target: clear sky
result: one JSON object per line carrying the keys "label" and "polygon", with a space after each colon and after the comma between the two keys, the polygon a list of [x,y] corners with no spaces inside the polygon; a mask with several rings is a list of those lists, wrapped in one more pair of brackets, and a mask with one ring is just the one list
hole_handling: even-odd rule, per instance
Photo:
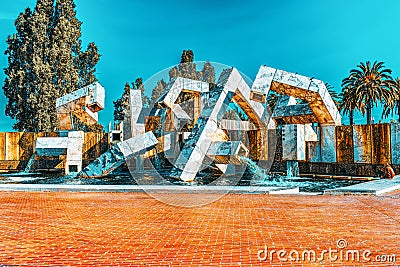
{"label": "clear sky", "polygon": [[[341,80],[361,61],[384,61],[387,67],[392,69],[394,77],[400,76],[400,29],[400,0],[382,0],[378,1],[362,0],[284,0],[280,1],[262,0],[201,0],[185,1],[181,0],[157,1],[121,0],[117,1],[103,0],[75,0],[78,19],[82,21],[82,39],[85,44],[93,40],[98,46],[102,56],[97,68],[97,77],[106,90],[106,109],[99,113],[100,121],[105,127],[112,118],[112,102],[122,94],[125,82],[130,82],[141,76],[145,81],[155,73],[179,62],[182,49],[193,49],[196,61],[208,60],[234,66],[254,80],[260,64],[318,78],[333,85],[336,91],[340,91]],[[27,6],[34,8],[36,0],[0,1],[0,69],[6,68],[7,59],[3,54],[6,48],[6,36],[15,32],[14,21]],[[1,89],[0,96],[0,131],[11,131],[12,121],[4,115],[5,99]],[[1,85],[5,78],[4,73],[0,72]],[[355,123],[365,123],[365,119],[359,118]],[[381,117],[376,113],[375,120]]]}

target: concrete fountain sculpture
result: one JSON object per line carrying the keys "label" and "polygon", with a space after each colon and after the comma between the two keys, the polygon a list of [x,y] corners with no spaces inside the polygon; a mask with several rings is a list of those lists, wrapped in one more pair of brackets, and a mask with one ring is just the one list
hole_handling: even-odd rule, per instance
{"label": "concrete fountain sculpture", "polygon": [[[183,181],[193,181],[200,172],[208,167],[216,167],[223,175],[235,174],[235,165],[243,165],[242,157],[249,157],[256,161],[271,164],[274,159],[275,143],[272,139],[277,124],[283,124],[283,159],[287,161],[288,176],[298,174],[297,161],[305,159],[305,141],[316,141],[320,138],[329,138],[335,125],[341,125],[341,117],[323,82],[319,80],[265,66],[261,66],[254,82],[250,88],[236,68],[225,69],[215,85],[179,77],[172,79],[162,95],[152,109],[143,109],[140,90],[132,90],[130,97],[130,118],[129,123],[131,127],[130,138],[119,143],[81,171],[78,175],[82,177],[101,177],[111,172],[126,160],[135,157],[137,168],[141,163],[143,157],[151,157],[161,153],[173,166],[170,176]],[[266,97],[271,90],[281,95],[273,112],[269,111],[266,104]],[[244,113],[244,118],[233,120],[224,116],[233,105]],[[313,122],[324,126],[322,133],[317,134],[312,127]],[[238,138],[236,132],[247,132],[247,137]],[[182,100],[182,95],[189,101],[190,105],[185,104]],[[304,104],[297,104],[295,98],[303,100]]]}
{"label": "concrete fountain sculpture", "polygon": [[60,133],[60,137],[39,137],[36,141],[36,155],[41,156],[56,156],[65,155],[65,174],[74,173],[78,173],[82,168],[82,149],[84,138],[82,131],[74,131],[73,126],[73,115],[74,115],[86,124],[91,125],[98,121],[98,116],[97,112],[104,109],[105,89],[97,82],[87,86],[57,99],[56,104]]}

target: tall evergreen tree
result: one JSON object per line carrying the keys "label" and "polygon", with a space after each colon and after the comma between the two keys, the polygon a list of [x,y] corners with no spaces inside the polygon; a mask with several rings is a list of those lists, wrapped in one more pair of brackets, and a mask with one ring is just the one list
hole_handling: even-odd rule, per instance
{"label": "tall evergreen tree", "polygon": [[183,50],[181,57],[181,62],[170,70],[169,73],[170,80],[176,77],[180,77],[192,79],[210,83],[215,83],[215,72],[214,68],[210,62],[206,62],[203,66],[203,68],[200,72],[196,70],[196,65],[194,62],[194,55],[193,51],[189,49],[190,50]]}
{"label": "tall evergreen tree", "polygon": [[143,96],[145,92],[144,93],[143,79],[141,78],[137,78],[135,81],[135,85],[134,90],[136,86],[136,89],[141,91],[142,96]]}
{"label": "tall evergreen tree", "polygon": [[30,81],[32,78],[32,62],[27,60],[33,53],[33,47],[29,43],[31,42],[32,34],[32,26],[30,22],[32,17],[32,12],[28,7],[23,14],[21,13],[15,22],[15,26],[19,35],[15,34],[7,38],[8,49],[4,52],[8,57],[8,68],[4,69],[6,77],[3,87],[4,93],[8,101],[6,105],[5,114],[17,120],[17,122],[14,127],[19,128],[24,128],[29,130],[33,129],[33,119],[34,113],[29,107],[28,101],[32,88],[32,84]]}
{"label": "tall evergreen tree", "polygon": [[190,50],[184,50],[182,53],[181,57],[181,61],[178,67],[180,74],[181,77],[192,79],[197,79],[196,65],[197,64],[193,63],[194,59],[194,55],[193,51],[189,49]]}
{"label": "tall evergreen tree", "polygon": [[[129,101],[130,91],[131,89],[129,83],[126,83],[124,89],[124,91],[121,97],[114,101],[113,100],[114,110],[114,121],[123,121],[126,116],[128,115],[129,109]],[[135,84],[132,85],[135,86]]]}
{"label": "tall evergreen tree", "polygon": [[57,0],[51,26],[53,29],[50,36],[51,40],[49,57],[52,64],[54,74],[55,72],[54,82],[61,95],[67,94],[77,89],[79,79],[78,72],[78,67],[75,63],[75,58],[79,58],[80,48],[80,44],[79,39],[81,35],[80,26],[81,28],[81,22],[76,18],[75,5],[73,0]]}
{"label": "tall evergreen tree", "polygon": [[81,35],[81,23],[76,17],[74,0],[37,0],[36,6],[33,12],[29,9],[19,15],[15,23],[17,34],[8,37],[7,41],[8,47],[5,53],[8,57],[8,66],[5,70],[6,77],[3,89],[8,100],[6,108],[6,114],[17,121],[12,128],[23,131],[54,131],[57,127],[57,120],[55,103],[57,98],[95,81],[95,67],[100,57],[98,50],[94,43],[89,44],[88,48],[85,52],[81,52],[81,43],[79,39]]}
{"label": "tall evergreen tree", "polygon": [[190,50],[183,50],[181,57],[181,62],[179,63],[190,63],[194,61],[194,55],[193,51],[189,49]]}
{"label": "tall evergreen tree", "polygon": [[[187,78],[194,80],[198,80],[209,83],[215,83],[215,70],[211,63],[209,62],[204,63],[203,68],[200,72],[196,70],[196,65],[194,62],[194,55],[193,51],[189,49],[190,50],[183,50],[180,63],[172,68],[169,72],[169,79],[171,80],[176,77],[180,77]],[[156,102],[161,95],[164,89],[166,88],[167,84],[164,80],[160,80],[155,87],[152,92],[151,100],[149,103],[150,106]]]}
{"label": "tall evergreen tree", "polygon": [[209,83],[215,83],[215,70],[211,63],[210,62],[206,62],[203,67],[203,70],[199,73],[198,77],[201,81]]}
{"label": "tall evergreen tree", "polygon": [[[91,84],[97,81],[95,74],[96,70],[95,66],[100,61],[100,55],[98,49],[94,42],[89,43],[85,52],[81,52],[78,57],[75,58],[75,63],[77,67],[78,71],[78,75],[79,79],[77,88],[81,88],[89,84]],[[79,45],[81,45],[81,41],[79,41]]]}
{"label": "tall evergreen tree", "polygon": [[152,92],[151,101],[154,104],[159,98],[164,90],[167,86],[167,83],[163,80],[165,79],[161,79],[161,80],[157,82],[157,84],[153,90]]}

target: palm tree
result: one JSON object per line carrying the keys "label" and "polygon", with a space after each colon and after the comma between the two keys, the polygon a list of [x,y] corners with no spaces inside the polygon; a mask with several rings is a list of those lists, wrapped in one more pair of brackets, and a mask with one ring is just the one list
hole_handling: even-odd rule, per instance
{"label": "palm tree", "polygon": [[348,114],[349,116],[350,121],[350,125],[354,125],[354,111],[357,109],[364,113],[365,111],[365,107],[355,100],[354,96],[351,91],[348,87],[345,87],[339,95],[341,96],[341,101],[339,105],[338,104],[339,111],[343,111],[344,115]]}
{"label": "palm tree", "polygon": [[339,94],[335,91],[333,86],[330,84],[326,82],[325,81],[325,86],[332,99],[337,107],[341,106],[340,105],[341,99],[341,94]]}
{"label": "palm tree", "polygon": [[[372,112],[373,105],[377,105],[378,101],[382,101],[390,105],[395,101],[396,97],[395,90],[392,89],[395,87],[395,82],[391,76],[392,70],[384,68],[384,62],[379,62],[375,61],[372,66],[368,60],[365,64],[361,62],[356,66],[360,69],[352,69],[349,76],[342,80],[343,95],[348,103],[344,107],[346,111],[347,107],[353,107],[360,110],[362,113],[367,115],[367,124],[371,124],[372,120]],[[365,108],[360,109],[361,104],[365,104]]]}
{"label": "palm tree", "polygon": [[397,78],[395,81],[395,86],[392,88],[394,89],[396,98],[395,97],[394,101],[388,103],[386,102],[383,103],[383,109],[382,116],[383,118],[387,118],[389,115],[390,114],[394,115],[394,113],[397,113],[398,117],[398,122],[400,122],[400,94],[399,96],[400,90],[400,78]]}

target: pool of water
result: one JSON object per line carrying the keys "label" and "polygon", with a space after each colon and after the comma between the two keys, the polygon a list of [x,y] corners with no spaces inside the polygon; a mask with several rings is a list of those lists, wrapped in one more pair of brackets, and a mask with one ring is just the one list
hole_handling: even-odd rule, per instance
{"label": "pool of water", "polygon": [[[143,173],[135,173],[131,175],[129,172],[123,172],[115,173],[99,179],[77,178],[73,176],[45,175],[32,173],[0,174],[0,183],[7,184],[59,184],[82,185],[133,185],[140,184],[163,185],[168,184],[185,185],[189,184],[184,182],[168,179],[167,170],[162,177],[155,171],[146,171]],[[231,185],[231,179],[236,180],[238,186],[268,186],[291,187],[299,187],[300,192],[322,192],[327,189],[331,189],[345,186],[349,186],[362,181],[348,180],[326,179],[303,178],[299,177],[291,178],[275,175],[264,175],[256,174],[246,170],[242,177],[227,177],[217,180],[216,185]]]}

